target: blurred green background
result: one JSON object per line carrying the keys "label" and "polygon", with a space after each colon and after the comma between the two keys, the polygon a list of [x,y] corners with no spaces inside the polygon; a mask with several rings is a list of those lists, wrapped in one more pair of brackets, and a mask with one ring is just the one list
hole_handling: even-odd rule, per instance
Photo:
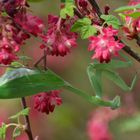
{"label": "blurred green background", "polygon": [[[63,99],[63,104],[59,107],[57,107],[53,113],[48,115],[36,112],[33,108],[33,99],[28,97],[28,104],[32,107],[31,116],[31,123],[33,131],[34,136],[39,135],[39,139],[42,140],[88,140],[87,131],[86,133],[87,122],[90,116],[90,113],[93,112],[96,107],[86,101],[80,97],[72,93],[65,91],[63,91],[61,95]],[[70,54],[65,57],[48,57],[48,66],[65,79],[71,83],[75,86],[81,88],[89,93],[94,94],[87,77],[86,70],[87,65],[91,62],[91,53],[87,52],[88,42],[86,41],[81,41],[79,38],[79,44],[77,48],[72,50]],[[126,96],[130,96],[129,94],[132,94],[131,97],[134,102],[135,106],[139,111],[140,102],[139,104],[140,96],[139,92],[140,90],[139,86],[140,82],[138,81],[135,87],[131,93],[126,94],[112,83],[112,82],[106,79],[102,79],[104,80],[104,92],[105,96],[107,96],[111,99],[117,94],[121,96],[123,101],[122,106],[124,106]],[[37,3],[31,3],[31,7],[33,11],[33,13],[39,15],[43,19],[46,24],[47,22],[47,14],[54,14],[58,15],[59,11],[59,0],[44,0],[43,2]],[[113,135],[115,140],[129,140],[133,139],[136,140],[140,140],[140,132],[139,134],[140,126],[136,131],[130,132],[124,132],[120,131],[119,126],[125,119],[125,117],[121,117],[111,122],[110,128]],[[15,113],[21,109],[20,99],[16,99],[14,100],[0,100],[0,106],[1,104],[0,112],[0,116],[5,116],[4,121],[8,121],[7,117]],[[37,42],[30,40],[29,45],[24,46],[21,53],[24,55],[32,56],[36,60],[40,57],[42,52],[39,48]],[[134,74],[139,71],[140,65],[136,61],[131,58],[134,62],[134,66],[128,69],[124,69],[119,71],[121,75],[129,85],[131,81]],[[122,5],[126,5],[128,2],[128,0],[97,0],[102,8],[107,4],[111,7],[110,13],[116,8]],[[129,42],[136,51],[140,53],[140,49],[136,47],[135,41]],[[131,107],[131,101],[126,103]]]}

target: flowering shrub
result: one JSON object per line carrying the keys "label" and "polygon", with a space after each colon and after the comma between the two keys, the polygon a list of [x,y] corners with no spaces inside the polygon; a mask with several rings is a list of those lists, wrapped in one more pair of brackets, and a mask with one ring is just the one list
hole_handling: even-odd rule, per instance
{"label": "flowering shrub", "polygon": [[[24,110],[9,118],[17,120],[16,123],[10,123],[8,124],[2,123],[0,130],[0,139],[6,139],[6,132],[8,127],[13,126],[14,128],[12,138],[14,139],[22,134],[20,133],[26,131],[29,140],[34,140],[32,133],[29,118],[29,109],[27,106],[25,97],[28,96],[34,95],[34,107],[37,111],[48,114],[54,111],[56,105],[62,105],[62,100],[59,95],[62,88],[74,93],[82,97],[92,104],[99,106],[108,107],[112,109],[116,109],[120,107],[120,97],[118,96],[111,100],[105,100],[103,94],[102,77],[106,77],[126,92],[130,92],[133,88],[136,82],[138,75],[135,75],[130,86],[128,86],[118,73],[116,69],[124,68],[132,66],[132,61],[126,56],[129,55],[139,62],[140,62],[140,56],[130,46],[126,45],[119,33],[122,28],[126,39],[130,40],[135,39],[139,47],[140,45],[140,40],[139,36],[140,28],[140,0],[130,0],[127,6],[117,8],[114,12],[118,13],[120,18],[110,14],[110,7],[105,5],[103,14],[98,4],[95,0],[61,0],[60,9],[60,14],[56,15],[48,15],[48,25],[47,27],[41,18],[33,14],[30,9],[30,2],[37,2],[42,0],[0,0],[0,67],[6,67],[6,72],[0,77],[0,99],[21,98]],[[89,41],[89,46],[87,46],[87,50],[93,52],[90,63],[87,68],[87,72],[90,83],[94,91],[95,95],[87,94],[85,91],[78,89],[48,68],[47,63],[47,55],[56,56],[65,56],[72,52],[72,49],[78,46],[77,38],[86,39]],[[104,118],[99,115],[94,115],[93,118],[89,121],[88,128],[88,132],[90,140],[112,140],[113,138],[109,130],[108,125],[111,118]],[[20,52],[23,45],[27,44],[29,37],[39,42],[38,49],[43,50],[43,54],[38,54],[41,58],[31,67],[30,67],[20,60],[28,61],[30,58],[26,56],[21,56],[16,52]],[[19,121],[20,116],[25,118],[25,122],[23,123]],[[43,62],[43,68],[38,66]],[[37,140],[38,137],[34,138]]]}

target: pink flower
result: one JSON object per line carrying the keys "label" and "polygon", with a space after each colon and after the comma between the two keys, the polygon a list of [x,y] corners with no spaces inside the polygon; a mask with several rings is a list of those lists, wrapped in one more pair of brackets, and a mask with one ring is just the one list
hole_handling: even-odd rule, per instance
{"label": "pink flower", "polygon": [[[71,25],[70,23],[66,23],[65,20],[63,20],[60,18],[56,16],[49,15],[48,18],[48,30],[47,34],[42,36],[43,41],[47,44],[45,44],[43,45],[45,48],[45,45],[47,49],[47,53],[51,55],[57,55],[55,56],[61,55],[59,56],[64,56],[68,53],[69,53],[71,48],[74,47],[76,47],[76,43],[77,35],[74,33],[70,31]],[[42,44],[41,47],[42,48]]]}
{"label": "pink flower", "polygon": [[34,101],[34,108],[43,113],[50,114],[48,113],[53,112],[56,105],[60,105],[62,104],[62,100],[59,96],[60,92],[61,91],[55,90],[54,91],[46,92],[41,93],[35,96]]}
{"label": "pink flower", "polygon": [[90,139],[91,140],[112,140],[112,135],[109,129],[109,122],[116,118],[117,117],[118,117],[120,111],[118,110],[112,110],[109,108],[98,108],[93,112],[92,112],[91,116],[87,124],[87,133]]}
{"label": "pink flower", "polygon": [[116,36],[118,34],[118,30],[112,28],[112,26],[108,26],[108,27],[102,29],[102,34],[103,34],[109,37]]}
{"label": "pink flower", "polygon": [[140,0],[130,0],[128,5],[135,5],[140,4]]}
{"label": "pink flower", "polygon": [[90,139],[91,140],[112,140],[112,137],[110,131],[109,133],[108,123],[107,123],[103,121],[98,121],[95,119],[96,120],[92,119],[94,120],[90,120],[88,123],[87,129],[88,135]]}
{"label": "pink flower", "polygon": [[124,46],[123,44],[118,41],[115,40],[114,36],[118,34],[118,31],[114,29],[110,26],[105,28],[104,28],[101,30],[99,35],[97,36],[93,36],[89,38],[90,42],[89,49],[89,51],[94,51],[94,53],[92,57],[92,59],[98,59],[101,63],[105,61],[105,62],[109,62],[111,59],[111,58],[113,55],[116,56],[118,55],[118,51],[122,49]]}

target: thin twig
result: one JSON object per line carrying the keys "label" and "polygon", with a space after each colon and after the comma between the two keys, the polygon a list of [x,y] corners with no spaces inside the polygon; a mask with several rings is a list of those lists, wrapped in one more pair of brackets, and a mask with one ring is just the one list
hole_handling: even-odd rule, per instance
{"label": "thin twig", "polygon": [[43,60],[45,56],[42,56],[34,65],[34,67],[38,67],[38,64]]}
{"label": "thin twig", "polygon": [[135,38],[136,39],[136,43],[140,46],[140,38],[137,34]]}
{"label": "thin twig", "polygon": [[100,8],[95,0],[88,0],[96,12],[99,17],[103,14],[102,13],[100,9]]}
{"label": "thin twig", "polygon": [[[28,136],[29,140],[34,140],[33,137],[30,123],[29,116],[25,116],[26,128],[26,130],[25,130]],[[21,100],[22,105],[24,109],[27,108],[26,100],[24,96]]]}
{"label": "thin twig", "polygon": [[[136,60],[140,63],[140,54],[137,53],[128,46],[126,44],[125,47],[123,49],[124,51]],[[121,40],[121,42],[122,42],[122,41]]]}
{"label": "thin twig", "polygon": [[79,18],[83,18],[84,17],[75,7],[74,11],[75,15],[77,15]]}
{"label": "thin twig", "polygon": [[44,69],[46,72],[47,68],[47,52],[45,48],[44,50]]}

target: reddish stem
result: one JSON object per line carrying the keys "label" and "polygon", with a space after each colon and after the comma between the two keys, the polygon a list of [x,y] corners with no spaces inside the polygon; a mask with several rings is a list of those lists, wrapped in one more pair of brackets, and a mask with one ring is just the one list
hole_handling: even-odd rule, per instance
{"label": "reddish stem", "polygon": [[[29,140],[34,140],[33,137],[30,123],[29,116],[25,116],[26,128],[25,132],[27,133]],[[22,104],[22,105],[24,109],[27,108],[26,100],[24,96],[21,100]]]}

